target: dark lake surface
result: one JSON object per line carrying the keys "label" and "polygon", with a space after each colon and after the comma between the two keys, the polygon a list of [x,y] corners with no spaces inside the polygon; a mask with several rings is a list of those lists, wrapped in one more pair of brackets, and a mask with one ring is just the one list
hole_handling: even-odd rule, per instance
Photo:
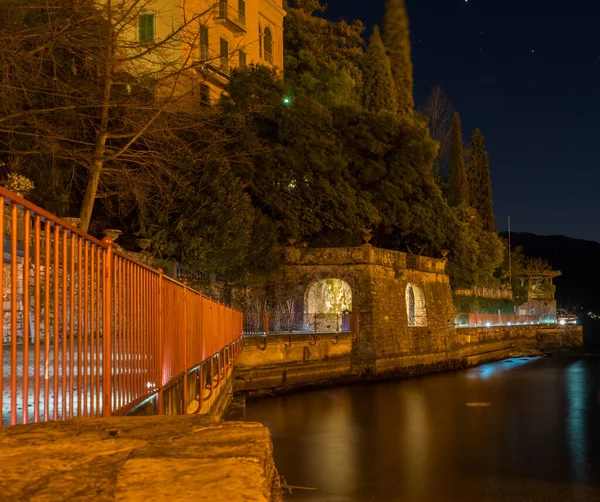
{"label": "dark lake surface", "polygon": [[313,489],[294,489],[288,500],[341,502],[436,501],[538,501],[600,500],[600,359],[556,356],[547,358],[514,359],[457,372],[396,381],[326,389],[248,402],[246,419],[266,424],[273,435],[276,466],[289,485]]}

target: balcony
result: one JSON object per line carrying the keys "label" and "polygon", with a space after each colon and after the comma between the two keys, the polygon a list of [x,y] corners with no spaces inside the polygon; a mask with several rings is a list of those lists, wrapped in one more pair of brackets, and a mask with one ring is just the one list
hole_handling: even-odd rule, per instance
{"label": "balcony", "polygon": [[218,3],[214,18],[215,23],[223,25],[234,34],[239,35],[246,33],[246,18],[245,14],[229,5],[227,1],[221,0]]}

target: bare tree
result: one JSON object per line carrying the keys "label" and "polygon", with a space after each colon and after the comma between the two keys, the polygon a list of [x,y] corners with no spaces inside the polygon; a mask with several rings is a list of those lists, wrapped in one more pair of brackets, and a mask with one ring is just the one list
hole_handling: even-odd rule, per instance
{"label": "bare tree", "polygon": [[[96,198],[107,196],[124,187],[142,197],[145,185],[154,186],[163,174],[156,171],[167,165],[164,151],[175,150],[184,130],[197,131],[213,118],[209,115],[190,114],[190,97],[197,89],[201,78],[194,68],[198,64],[200,27],[207,22],[214,6],[200,13],[189,9],[185,0],[171,12],[153,12],[150,0],[11,0],[0,7],[0,153],[15,158],[42,156],[50,163],[61,162],[82,178],[81,229],[88,230]],[[171,146],[165,149],[160,146],[166,142]]]}
{"label": "bare tree", "polygon": [[450,132],[454,110],[453,106],[444,90],[437,84],[419,111],[429,119],[429,128],[432,138],[439,143],[439,151],[434,163],[434,174],[436,181],[440,182],[447,177],[449,161],[450,137]]}

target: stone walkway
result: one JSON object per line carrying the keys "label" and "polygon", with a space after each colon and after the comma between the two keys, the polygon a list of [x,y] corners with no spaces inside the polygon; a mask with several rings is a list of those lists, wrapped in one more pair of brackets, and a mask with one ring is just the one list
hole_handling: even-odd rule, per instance
{"label": "stone walkway", "polygon": [[82,419],[0,428],[0,500],[5,501],[150,501],[273,502],[280,501],[278,476],[273,462],[271,437],[268,429],[260,424],[241,422],[220,422],[208,417],[184,416],[153,416],[149,417],[121,417],[98,419]]}

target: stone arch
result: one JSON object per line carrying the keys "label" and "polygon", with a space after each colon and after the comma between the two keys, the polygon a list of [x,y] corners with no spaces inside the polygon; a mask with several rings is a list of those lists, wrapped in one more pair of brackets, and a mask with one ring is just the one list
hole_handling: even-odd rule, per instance
{"label": "stone arch", "polygon": [[317,281],[313,283],[307,288],[305,296],[305,313],[310,314],[337,314],[343,312],[352,310],[352,290],[349,284],[340,279],[332,278]]}
{"label": "stone arch", "polygon": [[408,325],[413,327],[418,326],[427,326],[427,315],[425,297],[423,290],[419,286],[408,283],[405,294]]}

